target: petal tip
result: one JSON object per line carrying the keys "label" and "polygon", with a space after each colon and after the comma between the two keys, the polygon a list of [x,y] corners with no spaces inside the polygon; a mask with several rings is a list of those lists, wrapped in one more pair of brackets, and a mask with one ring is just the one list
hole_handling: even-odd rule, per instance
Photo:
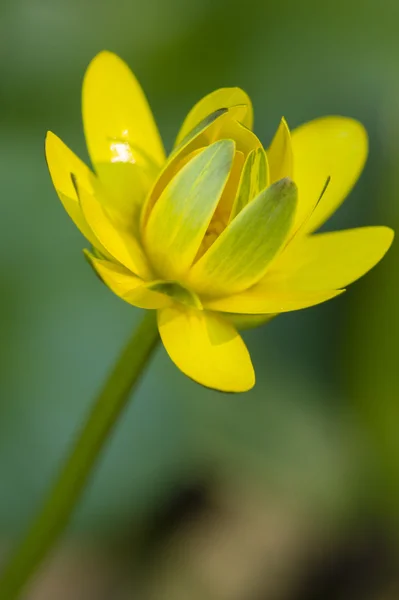
{"label": "petal tip", "polygon": [[379,229],[381,234],[381,238],[384,242],[382,250],[382,254],[381,259],[383,258],[393,244],[395,237],[395,232],[391,227],[385,226],[381,226],[377,229]]}
{"label": "petal tip", "polygon": [[94,56],[91,60],[89,64],[88,68],[92,65],[100,61],[121,61],[122,59],[115,53],[109,50],[105,49],[103,49]]}
{"label": "petal tip", "polygon": [[297,194],[298,189],[296,183],[289,177],[285,177],[273,183],[270,187],[276,194],[280,198],[289,195],[293,194]]}
{"label": "petal tip", "polygon": [[383,226],[383,228],[386,232],[387,236],[387,240],[388,238],[390,242],[390,246],[392,244],[395,238],[395,232],[391,227]]}
{"label": "petal tip", "polygon": [[252,374],[251,375],[248,379],[247,381],[243,382],[241,386],[237,386],[237,389],[233,390],[233,393],[243,393],[251,391],[255,386],[256,382],[256,378],[254,370],[252,370]]}
{"label": "petal tip", "polygon": [[61,143],[62,143],[60,139],[56,134],[49,130],[46,132],[45,139],[45,146],[46,152],[51,149],[56,149],[57,146]]}

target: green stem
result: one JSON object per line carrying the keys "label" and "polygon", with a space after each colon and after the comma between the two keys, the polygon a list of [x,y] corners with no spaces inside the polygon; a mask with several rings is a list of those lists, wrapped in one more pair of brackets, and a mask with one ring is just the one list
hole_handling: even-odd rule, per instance
{"label": "green stem", "polygon": [[131,338],[97,398],[87,420],[53,486],[43,506],[6,566],[0,579],[0,600],[16,600],[28,580],[62,534],[81,495],[113,427],[126,404],[132,389],[138,382],[156,346],[158,339],[155,311],[147,311],[140,325]]}

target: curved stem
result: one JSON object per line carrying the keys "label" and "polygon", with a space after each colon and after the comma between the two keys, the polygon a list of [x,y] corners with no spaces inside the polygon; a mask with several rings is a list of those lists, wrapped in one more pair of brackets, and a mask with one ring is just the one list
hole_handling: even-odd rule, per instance
{"label": "curved stem", "polygon": [[68,524],[71,515],[84,490],[86,484],[114,425],[126,404],[132,389],[137,383],[147,364],[159,339],[157,328],[155,311],[147,311],[141,323],[132,336],[95,401],[87,420],[78,436],[70,454],[60,472],[41,509],[26,534],[6,565],[0,580],[0,600],[15,600],[30,577],[61,535]]}

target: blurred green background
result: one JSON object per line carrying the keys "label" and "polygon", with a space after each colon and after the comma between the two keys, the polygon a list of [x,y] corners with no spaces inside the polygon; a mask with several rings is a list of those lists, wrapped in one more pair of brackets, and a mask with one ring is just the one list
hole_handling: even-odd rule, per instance
{"label": "blurred green background", "polygon": [[[191,104],[217,87],[239,85],[254,99],[256,133],[267,146],[282,114],[292,127],[324,114],[343,114],[363,121],[370,135],[370,156],[363,176],[345,204],[328,223],[329,230],[368,224],[399,225],[399,3],[395,0],[336,0],[332,2],[286,0],[282,2],[222,0],[122,0],[118,3],[84,0],[0,0],[0,332],[0,536],[11,540],[26,526],[107,372],[140,316],[140,311],[122,302],[97,281],[82,256],[85,242],[62,209],[47,173],[43,149],[46,130],[52,130],[87,160],[80,115],[80,90],[85,67],[99,50],[110,49],[125,59],[136,73],[148,96],[168,149]],[[258,375],[257,388],[244,396],[232,397],[201,389],[178,372],[161,347],[136,396],[115,432],[71,527],[75,533],[105,537],[122,535],[133,519],[140,521],[176,481],[189,480],[207,472],[239,482],[253,481],[259,489],[300,505],[306,513],[338,529],[368,516],[386,523],[387,530],[399,532],[399,251],[396,243],[383,263],[340,298],[319,307],[282,316],[263,328],[245,334]]]}

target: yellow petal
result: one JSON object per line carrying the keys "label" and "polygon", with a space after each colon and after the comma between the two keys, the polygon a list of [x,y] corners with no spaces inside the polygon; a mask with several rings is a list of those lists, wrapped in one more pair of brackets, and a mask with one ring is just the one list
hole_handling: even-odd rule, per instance
{"label": "yellow petal", "polygon": [[265,276],[262,283],[268,290],[278,289],[316,290],[335,289],[345,287],[365,274],[380,261],[389,248],[393,240],[394,234],[392,230],[386,227],[364,227],[350,230],[317,234],[305,237],[296,238],[290,243]]}
{"label": "yellow petal", "polygon": [[230,121],[233,117],[237,118],[236,112],[240,113],[242,107],[234,107],[230,109],[224,108],[215,111],[208,115],[183,137],[179,144],[175,145],[167,161],[169,163],[178,155],[182,156],[182,152],[186,149],[186,152],[192,152],[192,150],[200,146],[205,146],[215,141],[222,125],[226,119]]}
{"label": "yellow petal", "polygon": [[230,174],[219,202],[214,217],[220,219],[226,226],[229,221],[235,196],[236,196],[239,183],[244,163],[244,155],[241,151],[236,151],[234,157],[232,168]]}
{"label": "yellow petal", "polygon": [[269,184],[269,168],[266,153],[263,148],[257,148],[249,153],[247,157],[242,171],[237,193],[234,200],[230,218],[232,221],[241,211],[248,204],[264,190]]}
{"label": "yellow petal", "polygon": [[98,239],[110,255],[128,269],[143,279],[150,279],[151,273],[147,260],[141,247],[138,241],[135,237],[129,230],[129,223],[125,224],[126,230],[118,228],[99,199],[85,190],[77,181],[77,186],[79,195],[79,199],[83,214],[90,227]]}
{"label": "yellow petal", "polygon": [[262,144],[256,135],[251,130],[246,127],[235,118],[229,118],[229,114],[225,115],[227,116],[219,121],[220,126],[218,130],[215,129],[216,134],[213,141],[220,139],[233,139],[236,144],[236,149],[244,154],[245,158],[253,149],[262,148]]}
{"label": "yellow petal", "polygon": [[[157,171],[151,171],[139,163],[120,162],[99,163],[96,164],[96,170],[98,177],[98,182],[96,193],[101,195],[104,204],[112,215],[115,220],[123,225],[129,224],[130,229],[136,234],[139,234],[140,217],[143,204],[148,193],[157,176]],[[136,151],[134,156],[138,157],[138,151]]]}
{"label": "yellow petal", "polygon": [[148,289],[147,284],[124,267],[120,265],[104,260],[96,258],[93,254],[86,250],[85,254],[93,268],[103,282],[118,296],[127,302],[137,307],[147,309],[156,309],[165,307],[171,304],[171,299],[165,295]]}
{"label": "yellow petal", "polygon": [[259,285],[238,294],[223,298],[216,299],[203,302],[205,308],[211,310],[230,313],[258,314],[274,314],[307,308],[324,302],[342,293],[345,290],[309,291],[287,290],[281,290],[265,289]]}
{"label": "yellow petal", "polygon": [[237,107],[230,109],[223,109],[211,114],[197,125],[180,143],[169,156],[153,187],[145,200],[141,216],[141,229],[143,231],[147,223],[150,212],[164,189],[179,170],[194,156],[200,151],[214,142],[218,137],[218,133],[225,120],[230,120],[237,116],[236,111]]}
{"label": "yellow petal", "polygon": [[171,307],[158,311],[158,326],[162,341],[171,359],[182,372],[195,381],[207,387],[227,392],[243,392],[252,388],[255,382],[255,377],[249,353],[243,341],[233,326],[217,315],[191,309],[182,309]]}
{"label": "yellow petal", "polygon": [[349,118],[337,117],[325,117],[303,125],[292,132],[292,143],[294,159],[294,179],[298,187],[299,198],[297,215],[294,228],[305,220],[314,206],[328,178],[332,177],[330,183],[322,199],[316,207],[312,215],[305,225],[304,230],[308,232],[313,231],[323,224],[338,207],[349,193],[359,177],[365,162],[368,150],[367,134],[363,126],[358,122]]}
{"label": "yellow petal", "polygon": [[185,120],[176,139],[177,146],[191,130],[210,114],[220,109],[226,108],[230,108],[237,105],[245,105],[247,109],[242,123],[252,130],[253,122],[253,112],[251,100],[245,92],[238,87],[232,88],[223,88],[215,91],[207,95],[192,108]]}
{"label": "yellow petal", "polygon": [[239,150],[245,148],[245,153],[253,148],[260,147],[261,143],[253,133],[238,122],[242,112],[243,106],[235,106],[228,109],[217,110],[202,121],[176,146],[168,158],[153,187],[145,200],[141,216],[141,225],[142,231],[148,220],[149,214],[163,190],[172,178],[188,159],[200,150],[212,144],[216,141],[228,138],[238,142]]}
{"label": "yellow petal", "polygon": [[[82,109],[85,133],[89,152],[93,164],[111,162],[123,158],[120,145],[125,143],[133,154],[135,148],[139,148],[140,154],[137,158],[140,162],[144,154],[158,166],[162,165],[165,155],[162,143],[152,114],[146,98],[137,80],[124,61],[112,53],[105,51],[99,54],[92,60],[86,72],[83,85]],[[128,156],[126,162],[131,161]]]}
{"label": "yellow petal", "polygon": [[290,130],[285,119],[283,118],[280,123],[279,127],[267,152],[267,156],[270,170],[270,183],[273,183],[285,177],[293,178],[294,167],[293,162],[293,154]]}
{"label": "yellow petal", "polygon": [[251,203],[246,206],[221,234],[212,245],[191,269],[189,275],[189,283],[195,291],[209,295],[224,295],[236,293],[249,287],[258,281],[266,271],[270,262],[276,255],[285,242],[293,220],[296,205],[297,193],[295,184],[289,180],[281,180],[260,193]]}
{"label": "yellow petal", "polygon": [[201,152],[183,167],[164,190],[152,211],[144,232],[143,238],[147,253],[154,267],[163,279],[179,280],[189,269],[198,251],[221,196],[232,166],[234,155],[234,143],[230,140],[223,140],[213,144]]}
{"label": "yellow petal", "polygon": [[95,247],[104,252],[105,251],[89,226],[82,212],[76,191],[72,181],[71,174],[78,178],[81,183],[82,188],[91,193],[93,192],[94,176],[86,165],[52,132],[48,132],[46,138],[45,145],[46,159],[53,184],[66,211],[85,238]]}

